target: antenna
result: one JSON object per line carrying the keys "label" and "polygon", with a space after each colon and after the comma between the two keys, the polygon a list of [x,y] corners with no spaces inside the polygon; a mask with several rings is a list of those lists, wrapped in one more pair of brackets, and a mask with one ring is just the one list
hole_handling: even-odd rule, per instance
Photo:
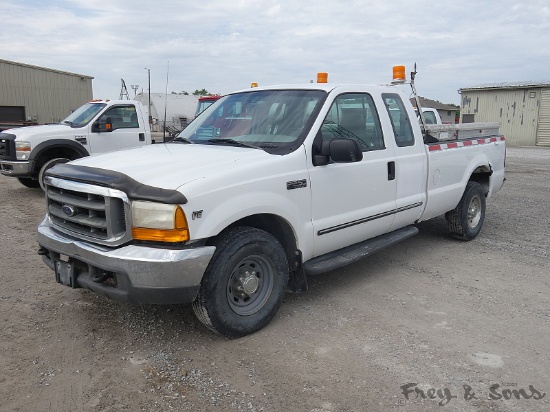
{"label": "antenna", "polygon": [[124,79],[121,78],[121,88],[120,95],[119,99],[123,101],[124,97],[128,100],[130,100],[128,93],[128,92]]}
{"label": "antenna", "polygon": [[132,90],[133,88],[134,93],[134,97],[136,97],[138,88],[139,88],[139,85],[131,85]]}
{"label": "antenna", "polygon": [[426,125],[426,121],[423,114],[421,105],[419,97],[416,91],[415,82],[415,78],[417,73],[416,62],[415,62],[414,66],[414,70],[411,74],[411,87],[416,103],[419,116],[422,125],[422,129],[424,140],[426,140],[428,132],[427,133]]}
{"label": "antenna", "polygon": [[164,117],[163,137],[163,142],[167,141],[166,140],[165,138],[166,136],[166,127],[167,107],[167,98],[168,94],[167,93],[168,87],[169,67],[169,60],[167,63],[166,88],[165,86],[165,98]]}

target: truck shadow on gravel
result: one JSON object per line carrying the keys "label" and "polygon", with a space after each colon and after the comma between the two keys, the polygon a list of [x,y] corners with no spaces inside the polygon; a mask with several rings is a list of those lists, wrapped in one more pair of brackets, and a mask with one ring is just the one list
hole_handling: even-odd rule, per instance
{"label": "truck shadow on gravel", "polygon": [[[436,218],[418,225],[420,233],[412,238],[363,259],[348,266],[319,275],[308,277],[309,292],[301,294],[286,293],[281,309],[274,322],[275,326],[268,327],[285,328],[286,318],[289,314],[308,320],[308,306],[323,306],[327,300],[338,300],[346,297],[349,290],[355,290],[359,288],[376,288],[378,282],[390,282],[395,271],[411,268],[405,263],[410,255],[426,254],[437,245],[449,246],[458,243],[449,236],[444,218]],[[203,325],[194,315],[191,304],[171,305],[135,305],[109,300],[86,290],[77,290],[74,299],[83,302],[78,307],[81,316],[90,324],[94,325],[94,330],[99,333],[103,332],[115,339],[121,338],[125,342],[137,344],[146,344],[179,345],[196,341],[215,340],[223,341],[227,338],[216,335]]]}

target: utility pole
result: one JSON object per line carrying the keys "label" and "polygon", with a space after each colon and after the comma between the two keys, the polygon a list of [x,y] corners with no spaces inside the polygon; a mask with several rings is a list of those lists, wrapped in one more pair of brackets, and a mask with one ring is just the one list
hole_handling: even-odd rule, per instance
{"label": "utility pole", "polygon": [[150,74],[150,70],[149,68],[145,68],[148,72],[148,101],[149,119],[149,124],[151,127],[152,123],[151,102],[151,87]]}

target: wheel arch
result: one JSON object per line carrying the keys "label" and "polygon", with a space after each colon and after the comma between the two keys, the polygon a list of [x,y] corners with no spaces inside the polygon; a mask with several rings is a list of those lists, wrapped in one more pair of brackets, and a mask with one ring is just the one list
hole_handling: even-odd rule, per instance
{"label": "wheel arch", "polygon": [[490,164],[485,164],[487,165],[482,165],[477,167],[471,174],[468,181],[473,181],[479,183],[482,187],[486,197],[490,191],[491,181],[491,176],[493,173],[492,168]]}
{"label": "wheel arch", "polygon": [[[298,248],[296,235],[290,223],[285,219],[280,216],[273,214],[255,214],[239,219],[228,226],[219,234],[216,237],[220,235],[231,228],[243,226],[256,228],[265,231],[275,237],[282,246],[285,252],[289,266],[289,275],[288,290],[292,292],[303,292],[307,291],[307,281],[302,266],[302,253]],[[215,237],[208,240],[207,244],[212,243]]]}
{"label": "wheel arch", "polygon": [[55,158],[67,158],[71,160],[87,156],[89,156],[89,152],[79,143],[70,140],[62,139],[55,139],[40,143],[34,148],[33,153],[29,160],[34,160],[35,164],[35,170],[40,170],[41,166],[48,160]]}

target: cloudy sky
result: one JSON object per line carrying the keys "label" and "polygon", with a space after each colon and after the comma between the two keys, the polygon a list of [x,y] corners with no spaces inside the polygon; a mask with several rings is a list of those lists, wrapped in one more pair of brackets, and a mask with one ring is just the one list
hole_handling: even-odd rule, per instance
{"label": "cloudy sky", "polygon": [[329,72],[329,83],[356,83],[379,84],[391,81],[391,67],[398,64],[406,65],[408,73],[417,62],[417,90],[421,96],[447,103],[460,104],[458,89],[486,83],[550,80],[550,2],[546,0],[513,1],[509,0],[426,1],[422,0],[319,0],[312,2],[284,0],[199,0],[195,1],[95,0],[40,1],[18,0],[0,0],[0,58],[8,60],[93,76],[94,98],[118,98],[121,90],[121,78],[125,80],[130,96],[134,95],[130,85],[139,85],[138,92],[148,90],[147,67],[151,71],[151,92],[205,90],[222,94],[248,87],[252,81],[264,85],[309,82],[320,71]]}

